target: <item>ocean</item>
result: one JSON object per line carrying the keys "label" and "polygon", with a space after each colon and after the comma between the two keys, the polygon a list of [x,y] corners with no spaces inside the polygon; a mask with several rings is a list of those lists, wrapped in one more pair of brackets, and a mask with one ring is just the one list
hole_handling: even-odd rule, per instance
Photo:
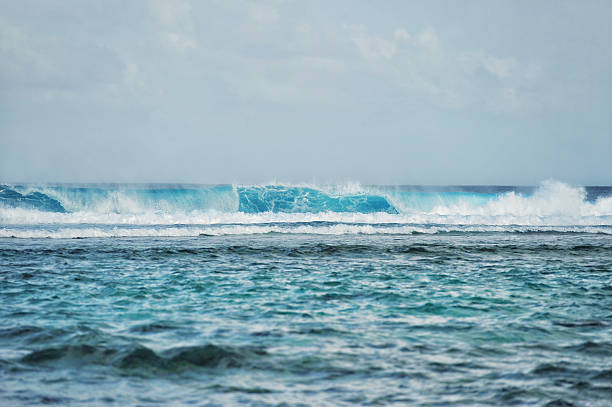
{"label": "ocean", "polygon": [[490,186],[451,186],[271,185],[0,184],[0,405],[142,406],[219,405],[290,406],[383,405],[447,406],[461,405],[610,406],[612,398],[612,187],[577,187],[549,180],[536,187]]}

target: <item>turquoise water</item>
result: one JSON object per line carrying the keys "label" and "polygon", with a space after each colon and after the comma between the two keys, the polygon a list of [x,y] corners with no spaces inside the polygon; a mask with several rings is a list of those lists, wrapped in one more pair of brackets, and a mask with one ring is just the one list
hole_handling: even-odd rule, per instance
{"label": "turquoise water", "polygon": [[[262,201],[242,210],[239,187],[178,188],[38,186],[5,186],[0,217],[0,381],[1,405],[393,405],[468,405],[607,406],[612,398],[612,229],[609,188],[592,190],[550,183],[534,189],[486,187],[479,191],[394,189],[335,191],[317,191],[255,187],[248,202]],[[287,202],[292,199],[301,205],[295,212]]]}

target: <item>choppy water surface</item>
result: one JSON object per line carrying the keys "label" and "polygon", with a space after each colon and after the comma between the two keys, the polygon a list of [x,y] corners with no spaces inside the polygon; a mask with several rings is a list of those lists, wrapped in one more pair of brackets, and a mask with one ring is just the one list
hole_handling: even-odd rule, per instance
{"label": "choppy water surface", "polygon": [[[445,210],[423,201],[432,197],[414,195],[422,206],[419,219],[447,216],[448,223],[410,223],[406,208],[393,200],[369,199],[353,192],[348,203],[337,197],[316,196],[316,203],[355,211],[350,223],[345,212],[287,214],[287,205],[250,193],[249,208],[265,206],[262,214],[213,215],[243,220],[232,223],[199,223],[176,225],[172,223],[120,224],[114,221],[126,212],[70,212],[65,201],[58,201],[66,213],[30,207],[39,197],[11,189],[14,204],[5,205],[0,232],[22,238],[0,238],[0,405],[236,405],[469,405],[608,406],[612,397],[612,236],[606,196],[580,200],[582,207],[559,210],[533,209],[539,194],[472,196],[470,214],[448,214],[461,208],[459,201]],[[532,223],[504,223],[511,213],[490,213],[505,200],[524,207],[510,219],[532,219]],[[470,219],[482,220],[485,215],[497,222],[469,223]],[[102,237],[91,237],[92,230],[108,233]],[[164,213],[155,212],[152,219],[163,219]],[[87,216],[91,223],[76,222]]]}

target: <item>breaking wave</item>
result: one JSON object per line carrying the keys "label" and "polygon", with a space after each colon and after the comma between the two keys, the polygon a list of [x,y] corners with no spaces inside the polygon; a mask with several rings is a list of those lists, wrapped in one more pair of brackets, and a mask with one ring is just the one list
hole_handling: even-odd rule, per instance
{"label": "breaking wave", "polygon": [[473,232],[497,232],[612,233],[612,187],[583,188],[549,180],[536,188],[502,187],[382,187],[338,186],[330,187],[271,185],[260,186],[102,185],[0,185],[0,237],[48,237],[63,238],[86,237],[187,236],[274,233],[335,234],[395,234]]}

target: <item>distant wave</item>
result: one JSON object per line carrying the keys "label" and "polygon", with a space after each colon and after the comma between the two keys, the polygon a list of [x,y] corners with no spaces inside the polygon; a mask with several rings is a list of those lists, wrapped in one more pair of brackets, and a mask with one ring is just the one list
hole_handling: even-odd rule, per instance
{"label": "distant wave", "polygon": [[598,188],[595,195],[583,187],[575,187],[550,180],[527,192],[520,188],[483,187],[479,190],[442,188],[438,191],[423,188],[339,186],[325,187],[281,185],[241,186],[224,185],[212,186],[136,186],[0,185],[0,237],[58,237],[171,236],[224,235],[264,233],[349,234],[396,234],[474,232],[497,232],[612,233],[612,188]]}
{"label": "distant wave", "polygon": [[224,185],[208,187],[167,187],[137,188],[131,187],[105,188],[97,187],[23,186],[11,187],[0,184],[0,204],[6,207],[29,209],[35,209],[40,211],[61,213],[70,212],[113,213],[125,214],[149,212],[182,213],[194,211],[207,212],[207,211],[252,213],[310,213],[333,212],[370,213],[382,212],[394,214],[399,213],[385,197],[363,191],[351,194],[327,192],[312,187],[271,185],[261,186],[230,186]]}

